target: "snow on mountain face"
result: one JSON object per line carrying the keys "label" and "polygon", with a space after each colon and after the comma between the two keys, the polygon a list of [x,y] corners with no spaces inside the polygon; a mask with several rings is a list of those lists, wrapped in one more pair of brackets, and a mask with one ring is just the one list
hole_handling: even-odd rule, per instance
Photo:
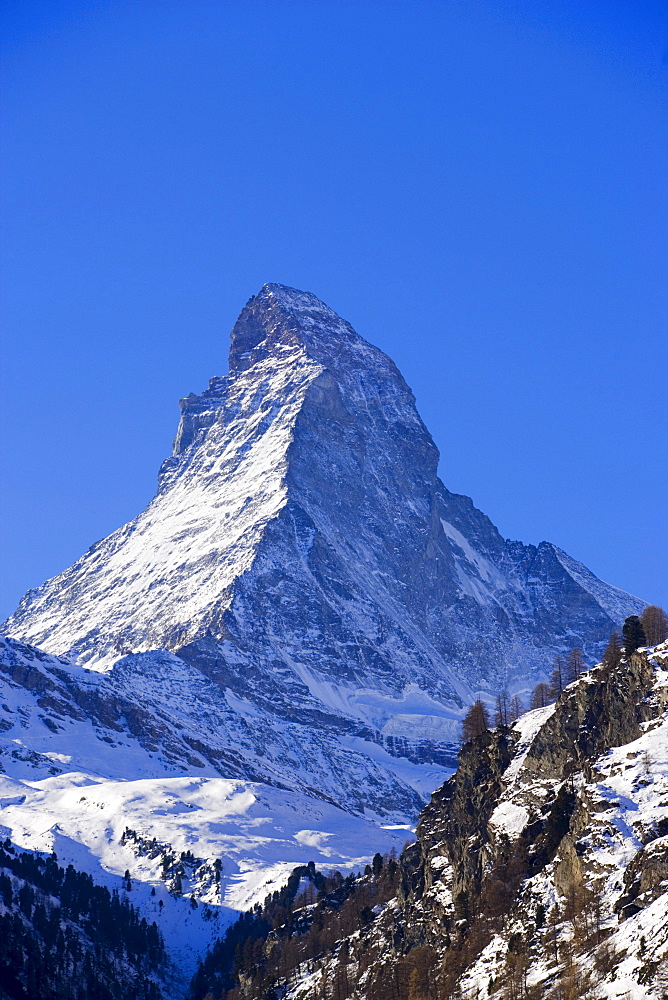
{"label": "snow on mountain face", "polygon": [[643,603],[605,584],[548,542],[537,547],[504,541],[491,523],[467,498],[449,493],[437,478],[437,451],[415,408],[414,398],[393,363],[313,295],[268,284],[244,308],[232,332],[229,376],[212,380],[206,393],[185,398],[173,456],[162,465],[157,496],[140,516],[92,548],[68,570],[26,595],[4,629],[17,637],[100,670],[109,670],[120,655],[164,648],[178,653],[194,670],[243,699],[298,724],[347,730],[352,739],[372,732],[390,749],[416,743],[436,745],[456,739],[458,716],[475,691],[529,686],[557,653],[576,644],[595,651],[623,615],[638,611]]}
{"label": "snow on mountain face", "polygon": [[[52,850],[113,888],[127,868],[132,873],[133,899],[151,920],[157,915],[177,962],[185,972],[234,910],[255,901],[299,863],[351,868],[378,850],[400,847],[420,806],[449,773],[462,710],[478,690],[493,692],[503,683],[526,689],[556,653],[577,644],[594,649],[642,602],[608,586],[552,545],[528,546],[505,540],[468,498],[449,493],[437,478],[437,450],[416,411],[413,396],[391,361],[312,295],[269,284],[246,306],[233,330],[228,377],[212,379],[208,391],[185,398],[172,456],[162,465],[157,496],[137,518],[94,546],[70,568],[27,595],[4,627],[16,638],[0,643],[1,824],[21,848]],[[170,852],[192,852],[199,864],[183,876],[184,894],[195,893],[199,909],[168,888],[159,866]],[[215,858],[224,860],[221,886],[210,880]]]}
{"label": "snow on mountain face", "polygon": [[36,773],[51,774],[92,769],[106,780],[189,774],[251,780],[344,804],[348,811],[377,817],[384,822],[406,823],[415,815],[423,800],[448,771],[437,764],[422,764],[389,754],[376,743],[344,731],[344,720],[332,718],[330,728],[318,731],[277,716],[213,682],[178,657],[165,651],[125,657],[104,674],[82,668],[10,639],[0,639],[0,690],[5,698],[0,716],[0,732],[6,733],[6,771],[19,779],[30,779]]}
{"label": "snow on mountain face", "polygon": [[[443,778],[444,769],[397,759],[377,748],[377,763],[353,746],[336,746],[333,738],[308,744],[302,727],[281,726],[254,707],[224,691],[168,652],[124,659],[108,673],[93,672],[10,639],[0,639],[0,838],[9,837],[20,849],[57,853],[60,865],[72,864],[109,888],[125,892],[124,871],[130,871],[132,888],[127,897],[149,921],[156,920],[166,942],[177,980],[173,995],[182,997],[199,956],[237,915],[283,883],[294,866],[313,860],[320,868],[358,869],[377,851],[400,850],[411,830],[405,819]],[[374,816],[372,804],[391,810]]]}

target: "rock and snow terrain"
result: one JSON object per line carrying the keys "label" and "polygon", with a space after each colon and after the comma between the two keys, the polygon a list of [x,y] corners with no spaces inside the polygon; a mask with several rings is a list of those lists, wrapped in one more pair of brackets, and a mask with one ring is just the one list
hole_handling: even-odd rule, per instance
{"label": "rock and snow terrain", "polygon": [[[406,848],[394,871],[380,865],[317,903],[305,906],[303,896],[278,912],[274,905],[255,917],[255,926],[268,928],[254,952],[254,965],[243,962],[237,976],[221,947],[201,969],[193,997],[201,1000],[209,983],[228,990],[227,1000],[257,1000],[270,985],[292,1000],[337,996],[363,1000],[464,1000],[492,996],[502,1000],[613,1000],[663,1000],[668,994],[668,642],[612,668],[600,666],[566,689],[555,705],[529,713],[513,727],[480,734],[462,748],[458,770],[433,797],[419,819],[417,843]],[[253,938],[253,924],[245,923],[243,934]],[[234,988],[243,979],[243,994]]]}
{"label": "rock and snow terrain", "polygon": [[[232,699],[229,707],[221,690],[200,675],[198,686],[189,678],[187,664],[167,652],[156,658],[146,653],[152,686],[131,670],[132,683],[126,684],[127,658],[106,675],[91,671],[7,638],[0,641],[0,834],[22,849],[57,854],[60,863],[91,873],[97,883],[124,891],[124,873],[129,870],[133,889],[126,895],[147,919],[157,921],[175,968],[174,996],[182,995],[199,956],[232,919],[286,879],[294,866],[312,859],[320,868],[358,869],[374,850],[400,849],[411,835],[409,822],[417,805],[442,778],[443,768],[392,757],[376,746],[379,763],[330,739],[329,758],[303,743],[303,734],[293,735],[286,723],[282,730],[258,710]],[[383,816],[368,807],[375,795]],[[269,759],[263,762],[262,739]],[[369,789],[363,796],[354,783]]]}
{"label": "rock and snow terrain", "polygon": [[392,362],[313,295],[268,284],[243,309],[232,333],[228,376],[213,378],[206,392],[184,398],[172,456],[161,466],[157,496],[137,518],[91,548],[72,567],[25,596],[3,628],[0,725],[3,767],[0,823],[20,847],[51,851],[114,887],[129,869],[133,900],[152,918],[156,914],[183,975],[235,910],[257,900],[297,863],[350,869],[375,852],[401,846],[421,806],[452,769],[461,716],[476,695],[491,696],[503,686],[523,693],[544,677],[554,656],[578,645],[593,657],[625,616],[641,610],[643,602],[604,583],[554,545],[506,541],[468,498],[450,493],[437,477],[438,453],[416,410],[413,395]]}

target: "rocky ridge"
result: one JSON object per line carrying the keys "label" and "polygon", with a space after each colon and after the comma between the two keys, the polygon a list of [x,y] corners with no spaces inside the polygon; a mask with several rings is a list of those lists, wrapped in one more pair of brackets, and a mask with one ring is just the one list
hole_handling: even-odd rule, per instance
{"label": "rocky ridge", "polygon": [[[295,907],[285,926],[293,925],[291,951],[281,925],[270,935],[293,961],[292,971],[281,974],[280,962],[271,965],[272,984],[291,1000],[332,997],[360,1000],[467,1000],[488,995],[507,1000],[543,998],[570,1000],[622,997],[661,1000],[668,994],[668,642],[650,651],[640,651],[615,669],[599,666],[565,689],[555,705],[526,714],[516,726],[487,732],[462,746],[458,771],[435,793],[419,819],[416,843],[402,852],[388,897],[387,859],[349,885],[343,908],[325,897],[313,907]],[[228,978],[226,1000],[258,998],[258,978],[249,974],[242,991]],[[337,940],[326,945],[328,924],[342,928],[341,915],[354,899],[359,900]],[[301,915],[301,931],[293,929],[296,916]]]}

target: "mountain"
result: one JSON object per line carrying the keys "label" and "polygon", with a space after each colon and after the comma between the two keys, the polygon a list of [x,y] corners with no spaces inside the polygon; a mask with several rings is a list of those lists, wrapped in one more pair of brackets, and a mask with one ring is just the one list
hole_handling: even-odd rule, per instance
{"label": "mountain", "polygon": [[489,995],[502,1000],[602,1000],[607,997],[661,1000],[668,995],[668,642],[652,650],[638,652],[617,666],[600,665],[564,690],[555,704],[526,714],[514,727],[484,732],[462,746],[457,772],[433,795],[418,822],[417,840],[396,859],[378,854],[364,874],[336,879],[307,868],[297,869],[286,887],[232,927],[201,964],[191,989],[191,1000],[202,1000],[206,993],[229,1000],[255,1000],[276,994],[288,1000],[327,998],[365,1000],[471,1000]]}
{"label": "mountain", "polygon": [[350,872],[364,866],[374,853],[401,850],[423,805],[454,769],[461,716],[478,692],[489,698],[504,685],[523,693],[546,674],[554,656],[579,644],[591,657],[640,601],[596,579],[587,569],[548,542],[535,547],[505,540],[468,498],[449,493],[437,477],[438,453],[416,410],[413,396],[392,362],[311,294],[269,284],[245,306],[232,332],[229,374],[183,400],[173,455],[161,466],[157,495],[137,518],[94,546],[71,567],[23,598],[0,643],[0,833],[22,851],[51,852],[108,890],[123,893],[149,923],[156,922],[169,956],[174,998],[183,997],[198,959],[242,910],[253,907],[300,865]]}
{"label": "mountain", "polygon": [[417,412],[414,397],[391,360],[311,294],[270,283],[248,302],[232,330],[228,377],[212,379],[206,392],[181,400],[181,417],[172,455],[161,468],[157,495],[137,518],[91,548],[72,567],[25,596],[3,627],[6,634],[99,671],[109,670],[122,655],[168,650],[213,684],[292,724],[371,738],[390,750],[432,756],[457,739],[459,717],[476,692],[531,688],[556,655],[578,644],[595,656],[613,628],[644,603],[604,583],[554,545],[543,542],[538,547],[507,541],[467,497],[450,493],[437,477],[438,451]]}
{"label": "mountain", "polygon": [[23,852],[56,853],[59,865],[88,873],[97,884],[138,908],[149,924],[156,922],[166,946],[173,985],[166,998],[182,998],[199,957],[238,915],[284,881],[295,866],[309,859],[321,867],[346,871],[363,866],[371,849],[400,850],[412,831],[409,822],[447,770],[394,757],[376,747],[377,761],[370,756],[374,744],[336,745],[334,736],[326,733],[320,740],[263,714],[251,705],[226,693],[171,653],[138,654],[103,675],[11,639],[0,640],[0,834]]}

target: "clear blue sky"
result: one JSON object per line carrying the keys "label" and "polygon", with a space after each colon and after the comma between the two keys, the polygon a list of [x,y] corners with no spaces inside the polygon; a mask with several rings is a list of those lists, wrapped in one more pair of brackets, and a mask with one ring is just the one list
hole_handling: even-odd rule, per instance
{"label": "clear blue sky", "polygon": [[441,475],[449,489],[470,495],[508,537],[558,544],[608,581],[668,608],[666,357],[668,322],[668,7],[662,1],[408,0],[402,3],[167,0],[5,0],[4,10],[2,242],[4,361],[2,444],[4,551],[0,617],[11,611],[24,591],[67,566],[92,543],[135,515],[153,494],[157,469],[169,450],[178,419],[177,400],[226,370],[228,332],[245,300],[268,280],[312,290],[394,358],[417,396],[418,406],[441,452]]}

